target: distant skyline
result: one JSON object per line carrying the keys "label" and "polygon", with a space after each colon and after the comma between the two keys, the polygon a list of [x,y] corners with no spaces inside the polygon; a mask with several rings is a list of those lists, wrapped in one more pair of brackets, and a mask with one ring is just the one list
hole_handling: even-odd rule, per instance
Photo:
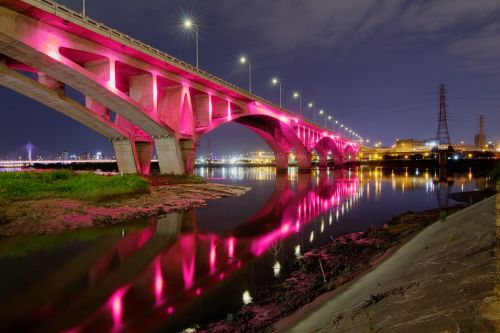
{"label": "distant skyline", "polygon": [[[247,68],[237,62],[243,53],[252,60],[253,92],[278,104],[278,89],[269,83],[272,76],[279,76],[283,85],[283,106],[298,113],[298,101],[292,98],[293,91],[299,91],[303,97],[303,114],[313,119],[306,102],[314,101],[316,105],[366,138],[391,146],[396,138],[426,139],[436,136],[437,124],[439,83],[444,82],[447,86],[449,129],[452,141],[472,143],[477,132],[479,114],[485,114],[487,140],[500,141],[500,2],[496,0],[444,0],[388,1],[366,0],[353,2],[322,0],[295,2],[284,0],[267,1],[209,0],[201,2],[193,0],[171,1],[152,0],[147,3],[129,0],[91,1],[87,2],[87,15],[189,63],[195,64],[194,40],[178,26],[183,15],[192,15],[200,28],[200,68],[246,89],[248,85]],[[0,87],[2,121],[0,125],[0,157],[31,141],[46,152],[59,153],[63,151],[112,153],[110,142],[75,121],[7,89]],[[201,138],[199,153],[207,153],[209,137],[213,153],[221,154],[270,149],[257,135],[237,124],[227,124]],[[60,3],[76,10],[81,11],[81,1],[67,0]],[[323,124],[322,116],[316,115]]]}

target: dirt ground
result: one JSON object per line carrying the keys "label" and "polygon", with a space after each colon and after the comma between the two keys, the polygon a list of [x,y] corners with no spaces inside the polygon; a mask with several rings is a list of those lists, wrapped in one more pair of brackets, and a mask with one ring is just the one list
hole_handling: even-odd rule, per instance
{"label": "dirt ground", "polygon": [[0,207],[0,236],[6,236],[55,233],[71,230],[121,223],[152,216],[204,206],[208,200],[232,196],[241,196],[251,189],[246,187],[215,184],[183,184],[181,185],[165,185],[152,187],[150,194],[143,194],[105,202],[94,203],[67,199],[47,199],[32,201],[24,201],[14,202],[5,207]]}

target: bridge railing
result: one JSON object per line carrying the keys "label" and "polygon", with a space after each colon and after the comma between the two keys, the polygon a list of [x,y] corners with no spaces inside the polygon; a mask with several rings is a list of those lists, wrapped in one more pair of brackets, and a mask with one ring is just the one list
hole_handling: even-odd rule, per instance
{"label": "bridge railing", "polygon": [[[270,101],[260,97],[192,65],[174,57],[152,46],[142,42],[134,38],[108,26],[100,22],[96,21],[52,0],[22,0],[22,2],[29,4],[42,10],[50,13],[62,19],[76,24],[92,31],[108,37],[122,44],[137,50],[164,62],[207,80],[212,81],[247,98],[279,110],[287,114],[292,117],[298,117],[296,114]],[[327,130],[320,126],[302,117],[302,121],[307,123],[312,127],[316,127],[322,130]]]}

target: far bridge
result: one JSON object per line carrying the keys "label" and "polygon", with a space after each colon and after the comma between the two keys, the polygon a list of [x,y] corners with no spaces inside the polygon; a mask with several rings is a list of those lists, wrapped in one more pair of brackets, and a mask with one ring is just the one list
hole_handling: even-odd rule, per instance
{"label": "far bridge", "polygon": [[[152,154],[155,148],[161,173],[187,174],[193,171],[197,142],[202,136],[228,122],[236,122],[251,129],[267,143],[275,153],[277,171],[288,169],[288,157],[291,152],[295,154],[299,170],[310,170],[312,150],[317,152],[321,166],[326,166],[329,153],[333,158],[335,167],[357,157],[358,144],[296,115],[274,104],[98,22],[50,0],[0,0],[0,84],[41,103],[74,119],[111,140],[120,172],[129,173],[149,174]],[[75,89],[85,96],[84,104],[80,103],[65,94],[65,85]]]}

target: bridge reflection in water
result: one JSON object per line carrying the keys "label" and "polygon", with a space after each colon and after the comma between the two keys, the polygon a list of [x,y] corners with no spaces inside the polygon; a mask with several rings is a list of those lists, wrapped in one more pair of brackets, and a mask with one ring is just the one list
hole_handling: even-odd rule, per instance
{"label": "bridge reflection in water", "polygon": [[[250,300],[258,279],[272,284],[273,275],[282,279],[284,260],[301,254],[322,238],[326,242],[336,229],[346,228],[339,220],[358,203],[365,209],[370,201],[383,206],[380,198],[384,176],[388,194],[402,193],[418,189],[422,193],[437,194],[431,175],[382,175],[381,170],[362,173],[354,171],[319,172],[304,174],[275,175],[274,191],[262,207],[251,217],[220,232],[209,231],[198,220],[199,212],[195,210],[154,219],[143,229],[113,234],[111,243],[109,237],[94,241],[83,251],[18,294],[6,305],[0,305],[3,320],[2,327],[7,330],[24,331],[37,326],[37,331],[63,331],[76,332],[149,330],[159,326],[176,331],[181,330],[201,318],[208,319],[222,316]],[[462,191],[474,181],[470,178],[455,178]],[[434,198],[431,205],[437,204]],[[375,213],[369,211],[365,216]],[[226,210],[234,209],[229,205]],[[216,224],[220,221],[209,221]]]}
{"label": "bridge reflection in water", "polygon": [[[243,268],[255,257],[260,256],[275,247],[285,238],[296,235],[304,241],[303,230],[308,223],[328,211],[334,212],[329,221],[345,212],[359,198],[359,180],[344,173],[334,175],[324,173],[315,178],[308,174],[291,175],[299,181],[290,180],[288,175],[277,175],[274,192],[264,206],[249,220],[222,234],[201,231],[198,226],[196,211],[177,213],[154,219],[146,228],[126,234],[102,255],[95,255],[104,244],[97,242],[84,253],[28,290],[27,294],[20,295],[11,307],[24,322],[14,324],[13,328],[20,329],[37,326],[41,331],[56,331],[67,330],[75,332],[110,331],[151,328],[188,310],[197,298],[223,284],[237,271]],[[30,305],[39,302],[38,306],[27,313],[20,313]],[[314,230],[307,238],[314,238]]]}

